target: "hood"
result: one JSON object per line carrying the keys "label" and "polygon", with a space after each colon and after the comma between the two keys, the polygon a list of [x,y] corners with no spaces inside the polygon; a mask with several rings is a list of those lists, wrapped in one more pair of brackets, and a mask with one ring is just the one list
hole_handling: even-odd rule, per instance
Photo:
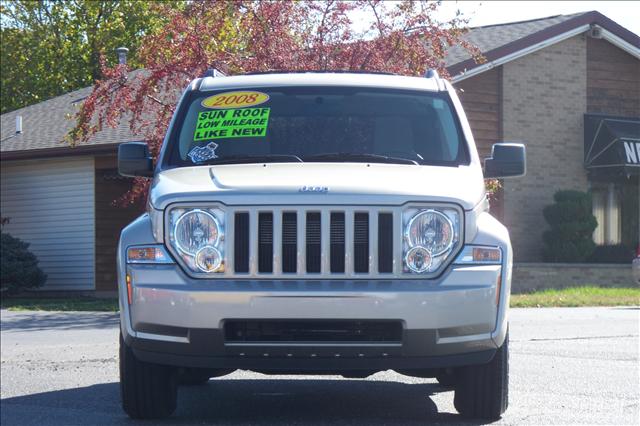
{"label": "hood", "polygon": [[249,164],[183,167],[164,171],[156,176],[151,189],[151,203],[155,208],[163,209],[172,202],[184,202],[219,201],[230,205],[239,204],[273,205],[278,204],[349,204],[378,205],[382,204],[397,205],[410,201],[450,202],[459,204],[466,210],[470,210],[482,200],[485,194],[483,177],[480,168],[476,166],[449,167],[364,163],[269,163],[265,164]]}

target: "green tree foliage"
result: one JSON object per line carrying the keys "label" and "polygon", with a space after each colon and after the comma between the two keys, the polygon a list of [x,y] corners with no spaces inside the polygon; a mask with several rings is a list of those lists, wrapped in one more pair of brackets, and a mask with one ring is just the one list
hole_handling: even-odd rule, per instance
{"label": "green tree foliage", "polygon": [[17,293],[24,289],[38,287],[42,286],[46,280],[46,276],[38,266],[38,261],[35,255],[28,250],[29,244],[22,241],[6,233],[2,232],[0,235],[0,289],[3,296]]}
{"label": "green tree foliage", "polygon": [[130,48],[129,59],[132,67],[139,67],[137,53],[142,37],[160,29],[165,22],[161,13],[153,1],[91,1],[73,0],[63,1],[41,0],[3,0],[0,6],[1,36],[1,112],[5,113],[83,87],[89,86],[102,77],[99,57],[103,53],[112,64],[118,61],[113,49],[123,46]]}
{"label": "green tree foliage", "polygon": [[585,262],[593,252],[595,247],[592,237],[594,231],[597,226],[597,221],[592,212],[592,201],[589,193],[570,190],[565,190],[554,193],[554,204],[546,206],[543,211],[544,216],[551,228],[543,234],[545,246],[543,254],[545,261],[554,262]]}

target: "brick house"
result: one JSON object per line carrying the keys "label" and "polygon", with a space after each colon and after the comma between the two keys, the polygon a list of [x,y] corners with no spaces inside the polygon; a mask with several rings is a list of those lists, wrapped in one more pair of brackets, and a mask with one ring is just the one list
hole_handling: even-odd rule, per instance
{"label": "brick house", "polygon": [[[598,12],[587,12],[512,23],[474,28],[465,37],[479,48],[487,59],[487,63],[477,64],[460,48],[452,48],[448,53],[447,66],[467,112],[481,156],[487,156],[493,143],[500,141],[522,141],[527,145],[528,172],[525,178],[506,181],[495,212],[510,229],[515,253],[515,288],[533,288],[552,281],[563,284],[582,283],[590,277],[603,284],[631,284],[629,265],[541,265],[542,233],[546,225],[541,211],[558,189],[592,190],[594,195],[594,213],[600,222],[593,239],[600,244],[637,244],[640,239],[639,223],[640,123],[640,38]],[[115,248],[119,230],[141,211],[139,207],[125,209],[112,206],[111,201],[127,190],[131,182],[116,174],[116,149],[120,142],[135,139],[125,126],[103,131],[82,147],[70,148],[62,142],[72,123],[65,119],[90,92],[89,87],[35,105],[1,115],[2,215],[12,220],[3,230],[30,242],[49,278],[45,290],[84,290],[111,291],[115,289]],[[18,115],[22,121],[22,132],[17,134],[15,124]],[[604,153],[592,161],[594,145]],[[626,133],[620,137],[620,126],[626,126]],[[607,158],[610,164],[600,164]]]}
{"label": "brick house", "polygon": [[[461,96],[482,157],[495,140],[522,141],[527,145],[527,177],[506,181],[497,214],[510,229],[515,258],[514,287],[522,289],[540,287],[549,282],[631,284],[629,265],[603,265],[577,268],[573,265],[542,265],[542,233],[547,226],[542,213],[543,207],[551,203],[553,194],[560,189],[592,190],[594,199],[594,213],[599,223],[593,238],[597,244],[636,246],[640,240],[639,186],[640,162],[627,148],[640,142],[640,38],[596,11],[473,29],[467,38],[482,50],[488,62],[480,65],[459,55],[460,51],[455,48],[449,69],[456,86],[463,90]],[[592,168],[585,159],[595,134],[584,130],[599,126],[605,118],[633,123],[627,141],[604,138],[604,146],[612,143],[621,158],[612,158],[608,168]]]}

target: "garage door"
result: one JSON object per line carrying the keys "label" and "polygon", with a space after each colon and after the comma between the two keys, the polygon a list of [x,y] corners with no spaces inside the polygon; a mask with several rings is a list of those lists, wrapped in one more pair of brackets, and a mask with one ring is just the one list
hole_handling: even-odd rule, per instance
{"label": "garage door", "polygon": [[9,223],[3,227],[3,231],[30,243],[30,248],[40,261],[40,266],[49,278],[42,290],[94,290],[95,233],[94,168],[94,157],[74,157],[68,158],[13,162],[3,162],[1,170],[1,216],[9,218]]}

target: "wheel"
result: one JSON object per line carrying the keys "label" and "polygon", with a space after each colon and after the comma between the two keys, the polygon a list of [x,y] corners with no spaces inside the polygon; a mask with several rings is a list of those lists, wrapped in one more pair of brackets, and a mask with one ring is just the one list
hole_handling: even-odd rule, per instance
{"label": "wheel", "polygon": [[181,385],[203,385],[207,383],[211,377],[215,376],[215,372],[208,369],[194,368],[186,368],[178,375],[178,383]]}
{"label": "wheel", "polygon": [[178,376],[178,385],[203,385],[207,383],[210,378],[224,376],[232,373],[236,370],[230,369],[215,369],[193,368],[184,368]]}
{"label": "wheel", "polygon": [[175,411],[177,400],[177,391],[176,368],[143,362],[137,359],[130,348],[125,344],[121,334],[120,336],[119,349],[120,385],[123,410],[133,419],[156,419],[170,416]]}
{"label": "wheel", "polygon": [[204,385],[209,381],[210,377],[210,371],[206,369],[186,368],[179,374],[178,381],[179,385]]}
{"label": "wheel", "polygon": [[490,363],[482,365],[462,367],[459,372],[458,380],[455,386],[454,406],[463,417],[493,420],[498,419],[506,410],[508,406],[508,346],[509,336],[508,332],[503,344],[498,350]]}
{"label": "wheel", "polygon": [[436,377],[440,385],[447,388],[454,387],[456,383],[456,372],[451,369],[445,369],[440,372]]}

